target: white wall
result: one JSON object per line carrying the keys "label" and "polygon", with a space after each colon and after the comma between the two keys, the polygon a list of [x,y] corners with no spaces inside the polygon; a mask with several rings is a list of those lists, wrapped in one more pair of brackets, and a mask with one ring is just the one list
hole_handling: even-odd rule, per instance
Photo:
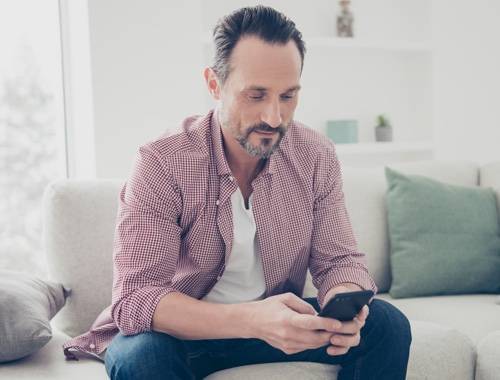
{"label": "white wall", "polygon": [[199,46],[201,31],[200,0],[177,2],[158,0],[139,1],[133,0],[89,0],[90,41],[93,82],[95,129],[95,142],[97,177],[124,177],[128,176],[138,146],[156,137],[169,128],[176,127],[188,115],[205,113],[201,50]]}
{"label": "white wall", "polygon": [[435,137],[436,157],[443,159],[462,159],[476,161],[481,163],[500,159],[500,2],[496,0],[459,1],[455,0],[432,0],[432,16],[434,45],[434,83]]}
{"label": "white wall", "polygon": [[[360,140],[373,141],[372,116],[379,111],[393,115],[395,141],[422,141],[434,139],[437,159],[469,159],[482,162],[500,158],[500,76],[498,68],[500,64],[500,3],[496,0],[478,0],[473,3],[460,0],[354,0],[355,32],[359,40],[427,44],[434,45],[432,56],[401,53],[396,60],[381,50],[371,57],[368,69],[365,62],[366,50],[358,58],[348,57],[359,53],[356,49],[343,51],[331,64],[332,54],[312,46],[306,59],[301,100],[296,117],[319,130],[328,118],[356,117],[364,127],[360,130]],[[172,127],[176,127],[185,116],[207,112],[210,106],[203,83],[202,70],[208,59],[202,41],[219,18],[236,8],[256,1],[235,0],[170,2],[161,0],[136,1],[132,0],[88,0],[95,131],[96,177],[126,177],[129,173],[137,147]],[[307,5],[301,0],[264,1],[289,15],[303,32],[305,39],[316,36],[334,36],[334,21],[337,8],[337,1],[319,0]],[[321,91],[319,102],[317,88],[326,85],[335,92]]]}
{"label": "white wall", "polygon": [[302,89],[295,118],[313,128],[325,132],[326,120],[350,118],[358,120],[359,142],[371,142],[375,140],[374,130],[377,115],[382,113],[388,115],[394,126],[394,141],[432,141],[432,53],[406,49],[378,48],[378,46],[430,46],[431,33],[430,0],[353,0],[352,7],[355,19],[354,26],[355,41],[372,48],[318,46],[313,43],[315,37],[336,37],[336,15],[340,9],[337,1],[327,0],[316,0],[307,5],[301,0],[219,0],[215,2],[202,2],[203,27],[207,37],[219,18],[243,6],[262,4],[274,7],[292,19],[303,34],[307,49],[303,74],[301,80]]}
{"label": "white wall", "polygon": [[[202,42],[219,18],[236,8],[258,1],[224,0],[214,2],[191,0],[185,2],[117,0],[88,0],[94,116],[96,168],[96,177],[124,177],[128,175],[138,146],[159,135],[168,128],[176,127],[185,116],[205,112],[214,105],[208,102],[201,71],[207,62],[206,50]],[[312,127],[322,130],[328,118],[356,117],[360,122],[360,141],[373,141],[373,126],[375,114],[386,112],[392,117],[395,139],[401,141],[430,140],[432,135],[430,93],[430,63],[426,57],[387,52],[369,49],[336,51],[342,55],[335,58],[331,51],[316,51],[311,47],[306,63],[303,84],[304,89],[296,117]],[[352,4],[356,19],[355,32],[357,37],[366,41],[425,43],[429,41],[429,0],[373,0],[357,0]],[[303,32],[305,39],[316,36],[335,36],[335,16],[339,8],[336,1],[319,0],[305,7],[303,0],[277,1],[263,1],[283,11],[292,18]],[[334,66],[327,64],[333,58]]]}
{"label": "white wall", "polygon": [[[431,35],[429,7],[432,0],[352,0],[351,8],[355,18],[354,29],[355,37],[365,40],[395,40],[415,42],[429,41]],[[309,2],[301,0],[217,0],[217,1],[202,1],[203,27],[205,31],[211,31],[217,20],[235,9],[248,5],[263,4],[271,6],[278,10],[283,12],[294,21],[305,38],[328,35],[335,36],[335,28],[336,16],[339,10],[338,0],[316,0]]]}

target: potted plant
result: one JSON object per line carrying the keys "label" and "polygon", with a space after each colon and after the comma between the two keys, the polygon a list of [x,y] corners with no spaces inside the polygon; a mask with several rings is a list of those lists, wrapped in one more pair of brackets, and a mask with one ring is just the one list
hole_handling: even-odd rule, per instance
{"label": "potted plant", "polygon": [[379,142],[388,142],[392,141],[392,127],[389,121],[386,116],[382,115],[378,115],[377,120],[377,125],[375,129],[375,133],[376,141]]}

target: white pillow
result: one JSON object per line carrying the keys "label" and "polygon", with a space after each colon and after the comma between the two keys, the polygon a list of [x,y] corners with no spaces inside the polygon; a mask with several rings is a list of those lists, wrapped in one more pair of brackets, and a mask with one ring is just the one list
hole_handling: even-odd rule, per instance
{"label": "white pillow", "polygon": [[51,339],[52,335],[50,320],[64,305],[69,292],[60,284],[42,280],[26,274],[4,270],[0,270],[0,362],[12,361],[34,353],[42,347]]}

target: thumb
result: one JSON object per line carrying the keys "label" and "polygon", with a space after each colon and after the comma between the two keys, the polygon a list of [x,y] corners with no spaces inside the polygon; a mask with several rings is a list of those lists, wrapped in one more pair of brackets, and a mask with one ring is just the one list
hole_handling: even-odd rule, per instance
{"label": "thumb", "polygon": [[303,300],[299,297],[292,293],[288,293],[283,299],[283,303],[290,308],[295,311],[302,314],[306,314],[317,315],[316,311],[312,305]]}

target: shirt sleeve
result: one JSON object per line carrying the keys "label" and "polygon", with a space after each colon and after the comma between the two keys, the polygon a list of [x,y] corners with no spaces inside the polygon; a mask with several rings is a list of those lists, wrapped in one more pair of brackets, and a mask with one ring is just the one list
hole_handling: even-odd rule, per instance
{"label": "shirt sleeve", "polygon": [[182,200],[180,192],[176,186],[172,174],[153,149],[145,145],[140,148],[129,180],[122,187],[119,197],[119,203],[113,248],[113,283],[111,312],[114,322],[124,335],[131,335],[151,330],[152,318],[157,305],[162,297],[175,290],[170,284],[175,271],[179,254],[181,229],[178,222],[182,207]]}
{"label": "shirt sleeve", "polygon": [[326,293],[334,286],[347,282],[354,283],[365,289],[372,289],[376,294],[377,288],[366,267],[365,255],[358,250],[345,203],[340,165],[332,143],[327,149],[318,162],[315,184],[315,196],[313,212],[313,227],[309,265],[313,283],[318,290],[318,304],[322,307]]}

